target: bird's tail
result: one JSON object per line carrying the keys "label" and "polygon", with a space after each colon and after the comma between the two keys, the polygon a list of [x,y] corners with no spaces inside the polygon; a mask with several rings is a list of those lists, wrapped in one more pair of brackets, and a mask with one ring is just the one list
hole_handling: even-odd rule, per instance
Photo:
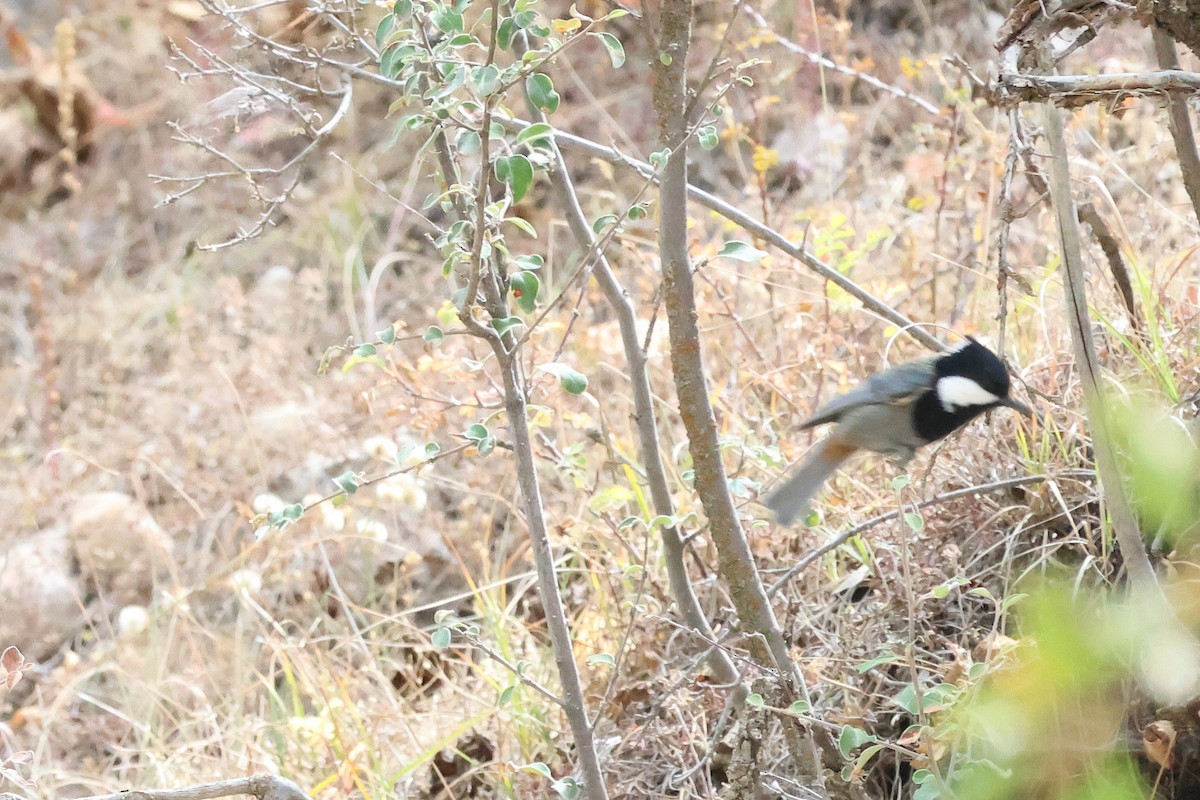
{"label": "bird's tail", "polygon": [[815,494],[832,475],[857,449],[829,437],[817,444],[792,476],[768,497],[764,504],[775,514],[778,523],[789,526],[799,515],[806,513]]}

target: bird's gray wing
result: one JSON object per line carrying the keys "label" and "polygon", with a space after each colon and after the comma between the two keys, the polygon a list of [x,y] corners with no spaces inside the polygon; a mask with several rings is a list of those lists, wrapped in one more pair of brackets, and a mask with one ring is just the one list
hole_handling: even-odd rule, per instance
{"label": "bird's gray wing", "polygon": [[838,420],[848,412],[867,405],[898,402],[932,387],[935,376],[934,357],[904,363],[874,375],[848,392],[835,398],[822,407],[799,427],[805,429]]}

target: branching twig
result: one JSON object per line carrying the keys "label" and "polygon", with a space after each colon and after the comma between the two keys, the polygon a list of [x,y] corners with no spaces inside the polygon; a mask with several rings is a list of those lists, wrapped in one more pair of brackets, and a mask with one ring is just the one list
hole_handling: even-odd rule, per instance
{"label": "branching twig", "polygon": [[[556,140],[551,139],[551,152],[554,163],[552,179],[568,224],[579,246],[595,254],[594,274],[610,306],[616,314],[627,364],[634,405],[634,414],[644,469],[655,513],[670,518],[675,516],[675,508],[663,460],[647,367],[647,353],[639,340],[633,304],[628,291],[618,280],[602,248],[597,249],[596,238],[579,201],[565,160]],[[710,639],[714,635],[694,590],[686,565],[683,538],[675,525],[664,525],[661,531],[669,585],[680,614],[690,627]],[[724,651],[715,651],[708,656],[708,663],[717,681],[723,684],[737,683],[738,671]]]}
{"label": "branching twig", "polygon": [[998,303],[997,320],[999,327],[997,346],[999,352],[1004,353],[1007,320],[1008,296],[1008,280],[1016,274],[1008,259],[1008,247],[1012,222],[1016,219],[1012,196],[1012,184],[1021,147],[1023,143],[1020,139],[1020,129],[1018,123],[1019,110],[1012,108],[1009,112],[1010,130],[1009,147],[1005,157],[1003,174],[1001,179],[998,206],[998,216],[1000,224],[997,240],[997,289]]}
{"label": "branching twig", "polygon": [[[835,284],[860,301],[864,307],[899,327],[910,336],[933,350],[941,350],[945,346],[915,322],[877,298],[835,269],[824,263],[801,245],[792,244],[784,235],[765,225],[717,197],[690,184],[686,188],[687,196],[716,212],[758,238],[804,264],[822,278]],[[553,136],[558,143],[613,163],[624,164],[647,178],[653,178],[656,172],[651,165],[625,155],[618,150],[557,129]]]}
{"label": "branching twig", "polygon": [[[938,340],[905,316],[874,296],[844,275],[820,260],[802,246],[792,244],[786,237],[718,198],[690,184],[687,188],[689,196],[775,248],[800,261],[823,279],[833,283],[861,302],[864,307],[895,325],[931,349],[940,350],[943,346]],[[590,154],[612,163],[624,164],[649,179],[655,178],[655,170],[651,165],[624,155],[618,150],[572,134],[556,130],[553,135],[558,143]],[[308,53],[309,66],[328,66],[351,76],[403,90],[403,85],[363,66],[331,60]],[[254,31],[243,23],[237,23],[239,33],[279,55],[298,62],[302,54],[294,48],[284,46]],[[528,125],[524,120],[512,119],[514,123]],[[868,76],[855,74],[865,80]]]}
{"label": "branching twig", "polygon": [[509,671],[522,684],[532,689],[544,698],[558,706],[562,706],[562,699],[541,684],[524,674],[523,670],[487,644],[477,635],[460,631],[466,641]]}
{"label": "branching twig", "polygon": [[[508,317],[507,289],[495,265],[483,253],[492,166],[489,151],[491,117],[499,96],[491,93],[484,98],[482,118],[479,129],[482,146],[480,174],[473,199],[475,210],[467,292],[459,311],[460,322],[489,342],[502,374],[504,402],[517,468],[517,477],[537,573],[538,591],[545,615],[546,625],[562,690],[561,705],[570,726],[588,800],[607,800],[608,794],[596,747],[561,593],[551,545],[529,424],[526,395],[527,382],[511,328],[498,335],[473,317],[477,293],[482,293],[482,306],[494,322]],[[500,0],[492,0],[487,64],[494,62],[500,21]],[[444,160],[450,158],[444,130],[441,135]],[[464,219],[471,219],[469,209]]]}
{"label": "branching twig", "polygon": [[[870,529],[898,518],[901,514],[901,510],[897,509],[876,516],[847,529],[809,553],[791,567],[772,584],[768,591],[768,596],[774,596],[793,578],[822,556],[840,546],[850,539],[863,533]],[[1053,475],[1038,475],[1018,477],[954,490],[916,503],[918,509],[947,502],[963,497],[974,496],[1000,490],[1017,487],[1050,479],[1067,477],[1084,480],[1094,477],[1094,472],[1081,470]]]}
{"label": "branching twig", "polygon": [[[186,133],[176,125],[172,126],[183,140],[206,151],[229,164],[233,171],[211,173],[199,176],[181,177],[151,176],[158,182],[190,183],[191,185],[160,200],[158,206],[168,205],[191,193],[210,180],[236,176],[245,177],[260,200],[266,207],[260,212],[258,220],[249,230],[239,229],[235,235],[218,243],[198,245],[198,249],[214,251],[228,247],[258,236],[272,223],[275,213],[287,202],[298,186],[302,177],[301,171],[297,169],[336,128],[349,111],[353,96],[352,81],[346,79],[344,83],[340,103],[329,121],[314,131],[311,141],[300,152],[280,168],[243,168],[233,157],[202,139]],[[270,199],[260,196],[258,178],[281,175],[293,171],[292,178],[283,190]]]}

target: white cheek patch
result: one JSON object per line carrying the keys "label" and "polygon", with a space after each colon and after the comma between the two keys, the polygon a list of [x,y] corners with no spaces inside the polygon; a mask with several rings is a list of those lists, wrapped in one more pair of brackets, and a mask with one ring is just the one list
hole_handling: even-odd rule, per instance
{"label": "white cheek patch", "polygon": [[994,404],[1000,401],[1000,397],[985,389],[973,380],[962,376],[948,376],[938,379],[936,386],[936,393],[943,407],[948,413],[952,413],[958,408],[963,408],[971,406],[982,406]]}

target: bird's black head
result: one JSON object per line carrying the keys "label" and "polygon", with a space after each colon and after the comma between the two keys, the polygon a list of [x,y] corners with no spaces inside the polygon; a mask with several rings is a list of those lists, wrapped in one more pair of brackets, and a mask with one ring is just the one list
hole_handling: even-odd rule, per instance
{"label": "bird's black head", "polygon": [[1027,406],[1009,397],[1011,386],[1009,376],[1003,364],[995,354],[971,337],[967,337],[966,343],[941,355],[935,361],[935,381],[931,391],[921,398],[914,409],[914,423],[919,435],[929,441],[942,438],[987,410],[1002,405],[1009,406],[1027,415],[1031,413]]}
{"label": "bird's black head", "polygon": [[961,378],[971,382],[982,391],[978,391],[964,383],[946,383],[945,389],[939,388],[939,397],[944,404],[957,406],[982,405],[994,405],[1008,396],[1010,389],[1010,378],[1004,365],[995,354],[972,337],[966,337],[966,342],[953,350],[944,353],[935,363],[937,378]]}

